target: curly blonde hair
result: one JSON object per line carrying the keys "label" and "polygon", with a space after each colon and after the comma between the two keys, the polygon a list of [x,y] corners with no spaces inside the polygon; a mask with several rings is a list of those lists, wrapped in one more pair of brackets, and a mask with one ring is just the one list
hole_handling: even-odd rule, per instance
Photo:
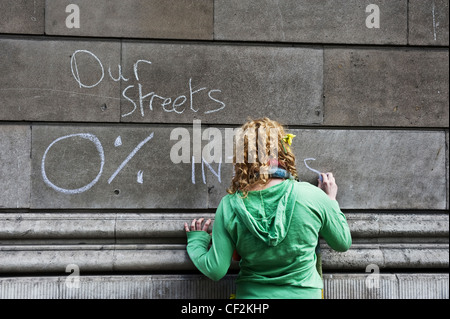
{"label": "curly blonde hair", "polygon": [[268,171],[274,160],[277,165],[290,173],[294,178],[298,178],[298,174],[295,165],[295,156],[287,144],[282,140],[286,135],[285,128],[278,122],[265,117],[260,119],[252,120],[247,121],[240,129],[236,135],[233,158],[234,170],[234,174],[230,186],[227,190],[228,194],[233,194],[240,190],[245,198],[250,190],[253,186],[266,185],[270,179]]}

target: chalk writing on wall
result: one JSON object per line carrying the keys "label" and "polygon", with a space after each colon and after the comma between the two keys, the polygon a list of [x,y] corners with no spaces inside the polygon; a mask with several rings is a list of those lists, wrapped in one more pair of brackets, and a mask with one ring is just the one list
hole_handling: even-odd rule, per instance
{"label": "chalk writing on wall", "polygon": [[[77,134],[73,134],[60,137],[53,141],[47,148],[43,156],[41,163],[41,172],[44,182],[50,187],[56,191],[67,194],[76,194],[85,192],[91,188],[97,183],[100,178],[102,174],[105,162],[105,158],[103,146],[99,140],[95,135],[87,133],[81,133]],[[59,187],[50,181],[46,173],[46,168],[45,164],[47,155],[51,148],[57,143],[62,140],[68,139],[73,137],[77,137],[89,140],[94,144],[98,152],[100,159],[100,166],[99,171],[97,175],[91,182],[84,186],[76,189],[67,189]]]}
{"label": "chalk writing on wall", "polygon": [[[49,144],[44,153],[41,162],[41,173],[43,180],[47,186],[58,192],[68,195],[71,195],[83,193],[91,189],[100,179],[102,177],[106,160],[105,152],[102,144],[98,137],[90,133],[78,133],[59,137]],[[73,189],[69,189],[58,186],[48,177],[47,171],[52,169],[48,166],[46,162],[48,154],[53,151],[57,152],[58,142],[65,140],[75,139],[76,138],[85,139],[93,143],[97,152],[93,157],[88,157],[94,159],[96,154],[100,160],[100,163],[97,174],[93,180],[87,184],[79,188]],[[107,180],[108,184],[111,184],[117,176],[142,148],[154,138],[154,134],[152,131],[146,138],[139,143],[125,158],[110,177]],[[218,180],[221,184],[221,169],[222,163],[221,158],[216,169],[214,168],[212,163],[207,162],[203,157],[201,163],[202,179],[204,184],[206,184],[206,169],[208,169]],[[136,177],[136,182],[140,184],[144,184],[144,173],[142,170],[138,170]],[[196,185],[195,174],[195,160],[193,157],[192,166],[192,174],[191,183]],[[120,135],[114,140],[114,147],[118,147],[122,146],[122,140]]]}
{"label": "chalk writing on wall", "polygon": [[[47,148],[44,153],[41,163],[41,172],[44,182],[50,187],[56,191],[66,194],[77,194],[82,193],[92,188],[99,180],[102,175],[105,162],[105,153],[101,142],[95,135],[88,133],[80,133],[76,134],[72,134],[60,137],[53,141]],[[68,189],[57,186],[49,179],[47,175],[46,160],[48,152],[60,141],[65,139],[76,138],[74,137],[85,139],[90,141],[95,145],[100,161],[100,165],[97,176],[89,183],[77,189]],[[110,184],[120,172],[144,145],[152,139],[154,135],[153,132],[149,135],[134,148],[123,161],[109,178],[107,183]],[[137,182],[141,184],[143,183],[143,172],[139,171],[137,174]],[[114,144],[118,148],[121,144],[119,135]]]}
{"label": "chalk writing on wall", "polygon": [[[99,181],[103,174],[105,165],[107,164],[107,158],[102,144],[98,137],[90,133],[77,133],[63,136],[57,138],[49,144],[44,153],[41,162],[41,174],[45,184],[55,191],[68,195],[80,194],[90,190]],[[89,141],[95,146],[96,154],[90,154],[88,157],[92,163],[97,156],[99,159],[99,166],[95,178],[84,186],[73,189],[64,188],[59,186],[48,177],[47,171],[53,169],[47,163],[47,157],[50,152],[58,152],[58,142],[65,140],[74,140],[80,138]],[[201,173],[203,184],[207,184],[206,173],[208,171],[216,178],[219,183],[222,183],[222,168],[223,162],[221,156],[217,161],[210,159],[206,159],[203,155],[208,153],[210,149],[207,149],[198,161],[193,154],[191,157],[191,177],[190,182],[196,185],[196,163],[201,163]],[[138,153],[140,150],[154,138],[154,132],[148,133],[146,138],[139,142],[130,153],[126,155],[122,161],[107,180],[108,184],[111,184],[119,174]],[[136,182],[140,184],[144,183],[144,170],[137,170],[136,177]],[[122,146],[122,139],[120,135],[115,138],[113,145],[116,149]],[[308,158],[303,160],[305,167],[319,175],[320,172],[310,167],[306,161],[316,160],[312,158]],[[232,157],[228,156],[225,163],[230,163],[229,161]],[[118,159],[109,159],[111,164]],[[173,165],[177,165],[182,162],[173,162]]]}
{"label": "chalk writing on wall", "polygon": [[[146,114],[146,111],[155,111],[158,109],[168,113],[181,114],[188,111],[196,113],[210,114],[223,110],[226,106],[221,97],[222,90],[195,85],[191,77],[187,81],[184,91],[188,93],[170,97],[164,96],[160,93],[148,90],[145,86],[145,80],[140,77],[140,69],[144,67],[151,67],[152,62],[145,59],[139,59],[133,65],[132,76],[137,83],[125,87],[122,91],[122,96],[128,105],[123,107],[125,113],[120,116],[126,117],[131,115],[138,111],[143,118]],[[123,75],[122,65],[118,64],[117,71],[118,75],[114,76],[110,65],[107,70],[108,76],[105,73],[105,68],[102,62],[93,52],[86,50],[76,50],[71,56],[71,62],[70,60],[72,75],[80,88],[89,89],[96,87],[107,78],[115,82],[121,81],[125,83],[130,81],[131,77]],[[206,94],[208,99],[213,103],[207,105],[197,106],[195,103],[195,97],[201,94]],[[80,60],[91,61],[89,65],[95,65],[95,69],[82,67]],[[84,74],[81,70],[89,70],[89,77]],[[98,76],[93,81],[91,78],[94,75]],[[90,77],[91,83],[86,79]],[[137,95],[137,99],[132,97]]]}

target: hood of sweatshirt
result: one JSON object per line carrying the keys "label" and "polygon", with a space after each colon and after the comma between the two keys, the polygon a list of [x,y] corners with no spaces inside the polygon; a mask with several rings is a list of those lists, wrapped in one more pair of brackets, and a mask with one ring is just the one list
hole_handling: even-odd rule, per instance
{"label": "hood of sweatshirt", "polygon": [[236,192],[232,197],[231,204],[239,219],[251,233],[269,246],[276,246],[284,240],[289,230],[296,198],[296,192],[294,192],[294,187],[295,181],[291,180],[286,180],[281,183],[260,191],[251,191],[246,198],[242,198],[242,193]]}

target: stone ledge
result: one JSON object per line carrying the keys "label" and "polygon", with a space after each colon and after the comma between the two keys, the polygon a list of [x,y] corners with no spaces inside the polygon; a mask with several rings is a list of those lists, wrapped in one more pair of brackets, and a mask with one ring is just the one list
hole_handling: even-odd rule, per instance
{"label": "stone ledge", "polygon": [[[61,240],[57,243],[70,243],[70,240],[89,242],[95,240],[104,244],[121,242],[121,240],[135,243],[144,242],[149,239],[160,239],[164,242],[169,238],[179,238],[184,240],[185,236],[183,228],[184,223],[193,219],[202,217],[214,219],[214,214],[202,212],[194,213],[166,213],[162,212],[136,213],[123,211],[115,213],[111,210],[103,213],[73,212],[37,213],[33,212],[25,213],[0,213],[0,244],[11,243],[25,243],[29,244],[50,243]],[[393,212],[365,213],[351,212],[353,213],[345,213],[353,238],[362,238],[366,239],[375,238],[448,238],[449,232],[449,215],[445,213],[427,213],[423,212],[397,213]]]}
{"label": "stone ledge", "polygon": [[[0,273],[54,273],[63,272],[69,264],[75,264],[82,272],[151,271],[177,271],[196,270],[185,250],[186,246],[178,244],[168,245],[154,245],[140,244],[120,245],[110,244],[106,245],[18,245],[0,246]],[[369,265],[374,265],[381,269],[434,269],[449,268],[449,244],[355,244],[347,252],[341,253],[333,251],[325,245],[321,245],[323,269],[364,270]],[[232,262],[231,269],[237,269],[239,264]]]}
{"label": "stone ledge", "polygon": [[[108,276],[86,276],[80,275],[80,288],[68,288],[68,276],[42,277],[10,277],[0,278],[0,299],[23,299],[27,298],[38,299],[156,299],[228,299],[231,293],[235,293],[235,283],[236,275],[228,275],[218,282],[214,282],[201,275],[138,275]],[[422,273],[404,274],[400,273],[390,274],[379,274],[378,285],[368,285],[368,274],[352,274],[324,273],[324,299],[449,299],[449,273],[432,274]]]}
{"label": "stone ledge", "polygon": [[[73,212],[69,213],[0,213],[0,273],[51,272],[62,272],[68,264],[76,264],[84,271],[93,272],[183,270],[195,270],[185,250],[186,241],[182,223],[199,217],[214,218],[214,214],[194,213],[128,213],[123,211],[119,213],[108,212],[102,213]],[[372,263],[382,269],[405,268],[403,269],[447,268],[449,264],[448,251],[448,214],[436,213],[383,213],[346,213],[353,240],[353,244],[349,251],[342,253],[334,252],[322,241],[323,263],[324,269],[363,269]],[[232,268],[237,268],[237,264],[233,264]]]}

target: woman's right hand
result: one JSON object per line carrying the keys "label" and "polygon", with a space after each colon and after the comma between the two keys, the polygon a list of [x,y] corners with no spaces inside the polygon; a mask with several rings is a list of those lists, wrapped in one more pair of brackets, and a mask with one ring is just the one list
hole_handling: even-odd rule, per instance
{"label": "woman's right hand", "polygon": [[335,179],[332,173],[323,173],[321,174],[323,181],[319,181],[318,187],[324,191],[329,197],[332,200],[336,200],[337,190],[338,192],[338,187],[335,181]]}

